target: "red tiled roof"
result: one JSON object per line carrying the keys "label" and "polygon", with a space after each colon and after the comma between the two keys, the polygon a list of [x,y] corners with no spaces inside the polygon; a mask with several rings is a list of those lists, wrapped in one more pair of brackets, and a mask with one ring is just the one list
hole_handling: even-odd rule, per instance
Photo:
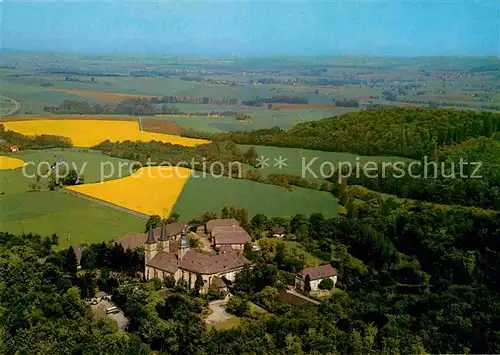
{"label": "red tiled roof", "polygon": [[307,274],[310,278],[312,280],[316,280],[325,278],[337,275],[337,270],[334,268],[329,264],[325,264],[320,266],[308,268],[301,270],[298,274],[301,278],[305,278]]}
{"label": "red tiled roof", "polygon": [[212,279],[212,285],[213,285],[218,288],[223,288],[227,287],[226,283],[219,277],[218,276],[214,276]]}
{"label": "red tiled roof", "polygon": [[271,228],[271,233],[274,234],[284,234],[285,230],[285,228],[283,227],[275,227]]}
{"label": "red tiled roof", "polygon": [[[166,232],[166,236],[169,237],[175,236],[181,234],[185,227],[185,224],[181,222],[174,222],[165,225]],[[159,226],[153,230],[154,234],[155,240],[158,240],[161,236],[162,225]]]}
{"label": "red tiled roof", "polygon": [[196,273],[205,274],[212,274],[231,271],[230,270],[236,269],[250,263],[250,261],[240,254],[234,253],[229,253],[211,256],[209,256],[189,250],[179,264],[179,268],[185,269]]}
{"label": "red tiled roof", "polygon": [[235,219],[233,218],[229,218],[227,219],[217,219],[211,220],[206,223],[206,227],[208,234],[212,231],[214,227],[225,226],[239,226],[239,222]]}
{"label": "red tiled roof", "polygon": [[212,256],[197,252],[189,249],[182,260],[179,261],[176,254],[162,251],[158,252],[155,256],[147,265],[157,269],[163,270],[174,274],[178,268],[184,269],[195,273],[204,274],[213,274],[230,271],[251,263],[250,261],[240,254],[236,253],[228,253],[220,255],[212,255]]}
{"label": "red tiled roof", "polygon": [[147,265],[157,269],[163,270],[173,274],[177,271],[178,267],[178,262],[176,254],[160,251],[154,257],[154,258],[149,261]]}
{"label": "red tiled roof", "polygon": [[118,243],[116,244],[121,244],[124,250],[130,249],[132,250],[138,247],[143,247],[146,241],[147,236],[146,233],[127,233],[126,235],[114,242]]}
{"label": "red tiled roof", "polygon": [[251,241],[251,237],[243,228],[239,226],[233,227],[215,227],[212,231],[212,236],[214,239],[216,245],[227,244],[244,244]]}

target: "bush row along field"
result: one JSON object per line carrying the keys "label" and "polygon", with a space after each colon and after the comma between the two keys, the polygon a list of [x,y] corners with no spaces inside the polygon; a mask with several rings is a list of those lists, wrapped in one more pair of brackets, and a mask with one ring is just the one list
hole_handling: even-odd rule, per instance
{"label": "bush row along field", "polygon": [[207,143],[207,140],[197,140],[177,136],[140,131],[138,123],[130,121],[121,121],[115,120],[111,121],[99,120],[26,120],[22,121],[16,121],[4,122],[5,129],[14,131],[29,136],[45,134],[67,137],[71,139],[74,146],[85,147],[90,147],[98,144],[106,140],[115,141],[135,140],[144,141],[148,141],[155,140],[188,146],[192,146]]}

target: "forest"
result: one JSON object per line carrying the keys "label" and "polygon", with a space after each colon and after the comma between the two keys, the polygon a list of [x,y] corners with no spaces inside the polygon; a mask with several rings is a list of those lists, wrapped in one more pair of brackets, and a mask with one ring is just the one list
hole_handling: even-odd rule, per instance
{"label": "forest", "polygon": [[490,137],[496,132],[500,132],[500,115],[488,112],[461,111],[450,109],[389,108],[375,108],[356,112],[348,113],[339,117],[328,118],[299,124],[288,130],[284,130],[278,127],[247,132],[236,132],[209,134],[205,133],[189,132],[189,136],[195,138],[205,138],[213,140],[231,140],[239,144],[248,144],[300,148],[327,151],[349,152],[365,155],[392,155],[420,159],[426,155],[433,156],[439,147],[452,145],[473,138],[481,136]]}
{"label": "forest", "polygon": [[[163,354],[326,354],[349,353],[357,354],[450,353],[498,353],[500,341],[497,321],[500,316],[498,275],[500,244],[500,214],[496,212],[464,207],[446,207],[425,203],[400,203],[375,197],[356,205],[356,212],[328,219],[319,214],[308,216],[299,215],[279,219],[258,215],[250,220],[238,209],[225,209],[220,215],[238,217],[256,236],[271,225],[284,225],[288,236],[273,246],[263,242],[260,254],[245,248],[245,253],[254,263],[253,269],[243,269],[232,286],[233,297],[227,309],[242,319],[240,325],[230,330],[207,329],[202,320],[202,309],[215,294],[201,295],[165,280],[140,281],[136,275],[142,268],[142,254],[104,243],[89,245],[82,256],[82,270],[77,271],[74,248],[56,252],[57,236],[46,237],[0,233],[0,339],[0,353],[12,353],[14,348],[26,354],[73,353],[100,354],[147,354],[153,351]],[[338,291],[315,306],[296,306],[285,303],[278,293],[293,281],[293,274],[305,264],[302,257],[288,249],[287,243],[293,240],[325,262],[330,262],[339,272]],[[131,321],[125,333],[104,317],[90,312],[83,298],[92,296],[97,289],[106,290]],[[259,315],[251,311],[250,302],[263,306],[267,314]],[[208,212],[201,217],[213,218],[219,213]]]}
{"label": "forest", "polygon": [[375,191],[396,195],[400,197],[433,202],[443,204],[453,204],[486,208],[500,210],[500,137],[498,133],[490,139],[484,137],[471,139],[452,146],[440,148],[436,154],[439,160],[430,159],[420,161],[421,164],[412,168],[412,175],[406,174],[402,176],[392,167],[386,167],[378,166],[378,172],[385,170],[385,177],[376,179],[369,177],[364,174],[354,174],[347,180],[350,185],[361,185]]}

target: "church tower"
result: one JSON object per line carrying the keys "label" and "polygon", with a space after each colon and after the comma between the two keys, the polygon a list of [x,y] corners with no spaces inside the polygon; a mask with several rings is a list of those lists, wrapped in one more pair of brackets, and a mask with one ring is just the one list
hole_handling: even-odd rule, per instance
{"label": "church tower", "polygon": [[169,252],[169,240],[167,236],[167,230],[166,225],[167,224],[163,223],[161,229],[161,235],[158,241],[158,250],[161,251]]}
{"label": "church tower", "polygon": [[149,227],[147,239],[144,246],[145,252],[145,264],[147,265],[150,260],[152,260],[157,253],[158,252],[157,248],[157,244],[154,237],[154,234],[152,226]]}
{"label": "church tower", "polygon": [[180,260],[182,260],[187,252],[190,248],[190,244],[189,239],[185,236],[187,235],[182,235],[180,241],[179,252],[178,256]]}

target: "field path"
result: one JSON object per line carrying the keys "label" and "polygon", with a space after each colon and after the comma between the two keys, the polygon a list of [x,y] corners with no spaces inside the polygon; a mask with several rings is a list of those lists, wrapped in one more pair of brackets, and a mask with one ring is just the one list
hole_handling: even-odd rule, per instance
{"label": "field path", "polygon": [[86,195],[78,192],[65,189],[63,191],[68,194],[76,196],[80,198],[83,198],[90,201],[98,203],[107,207],[112,208],[116,210],[130,214],[143,219],[148,220],[150,216],[136,211],[131,210],[103,200]]}

